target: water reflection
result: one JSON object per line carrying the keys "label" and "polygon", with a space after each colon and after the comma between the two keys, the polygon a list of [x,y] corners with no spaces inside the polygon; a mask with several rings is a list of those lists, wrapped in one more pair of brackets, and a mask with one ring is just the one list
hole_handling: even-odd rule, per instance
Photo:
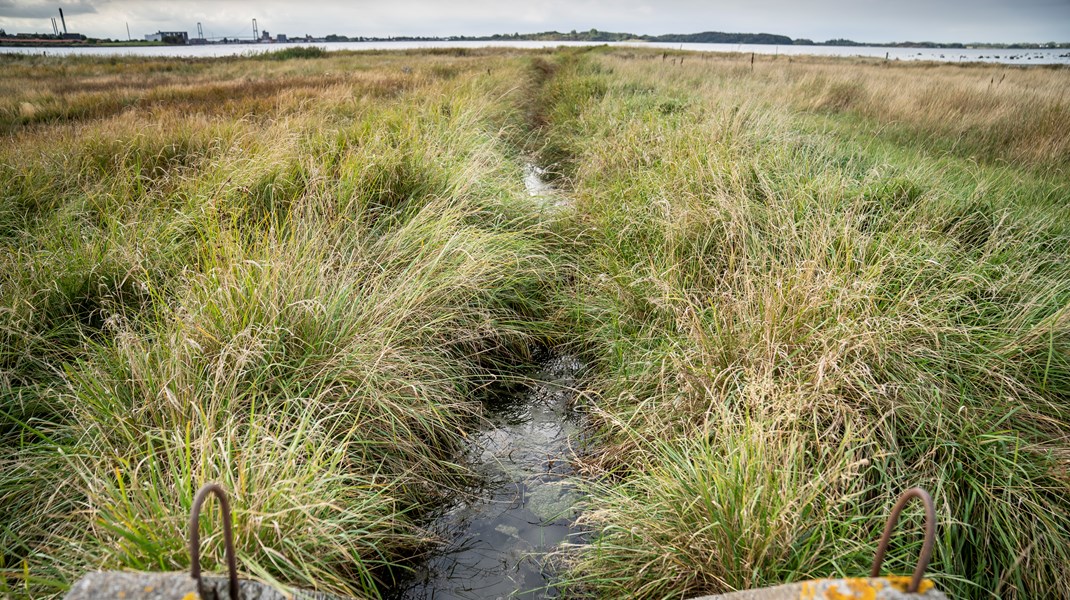
{"label": "water reflection", "polygon": [[434,521],[430,529],[448,542],[418,568],[411,582],[391,596],[396,599],[429,600],[516,598],[556,598],[543,557],[571,536],[579,494],[566,479],[573,473],[567,456],[580,428],[572,406],[583,365],[575,357],[563,355],[545,359],[535,378],[535,384],[521,391],[503,395],[488,406],[490,426],[474,437],[468,456],[485,480],[482,487],[444,511]]}

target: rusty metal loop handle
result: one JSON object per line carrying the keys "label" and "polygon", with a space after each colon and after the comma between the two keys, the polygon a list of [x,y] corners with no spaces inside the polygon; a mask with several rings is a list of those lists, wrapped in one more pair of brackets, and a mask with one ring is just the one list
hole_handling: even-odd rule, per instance
{"label": "rusty metal loop handle", "polygon": [[923,488],[916,487],[908,490],[902,494],[895,505],[887,522],[878,547],[871,570],[870,577],[878,577],[881,566],[889,544],[892,531],[897,523],[902,511],[912,498],[917,498],[921,500],[925,507],[924,541],[910,585],[907,590],[908,593],[917,593],[926,570],[930,561],[935,543],[935,525],[936,519],[934,505],[930,495]]}
{"label": "rusty metal loop handle", "polygon": [[218,483],[208,483],[199,489],[193,500],[189,524],[189,545],[191,564],[191,576],[197,583],[203,594],[203,586],[201,577],[200,554],[199,519],[202,505],[210,493],[214,493],[218,499],[222,510],[225,551],[229,575],[229,592],[230,600],[238,600],[239,592],[236,556],[232,528],[230,507],[225,491]]}

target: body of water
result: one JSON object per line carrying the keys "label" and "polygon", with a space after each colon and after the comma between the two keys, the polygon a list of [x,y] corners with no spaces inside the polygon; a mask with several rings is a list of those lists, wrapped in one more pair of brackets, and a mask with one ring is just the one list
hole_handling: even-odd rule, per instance
{"label": "body of water", "polygon": [[480,600],[500,598],[534,599],[556,597],[546,556],[575,535],[573,524],[580,495],[572,483],[571,449],[580,430],[579,418],[572,406],[583,364],[569,354],[544,358],[531,386],[497,395],[487,403],[488,426],[471,438],[467,461],[481,476],[482,485],[439,512],[428,528],[445,542],[420,563],[409,581],[386,596],[392,600]]}
{"label": "body of water", "polygon": [[[955,49],[893,48],[862,46],[786,46],[739,44],[686,44],[635,42],[608,43],[616,47],[655,48],[703,52],[732,53],[752,53],[764,55],[804,55],[881,58],[904,61],[984,62],[1020,65],[1070,64],[1070,49]],[[395,42],[351,42],[308,44],[303,43],[271,44],[223,44],[179,46],[113,47],[0,47],[0,53],[43,54],[53,56],[152,56],[175,57],[209,57],[230,56],[275,51],[294,46],[317,46],[329,51],[350,50],[394,50],[444,48],[550,48],[562,46],[580,46],[603,45],[595,42],[482,41],[445,41],[423,42],[399,41]]]}

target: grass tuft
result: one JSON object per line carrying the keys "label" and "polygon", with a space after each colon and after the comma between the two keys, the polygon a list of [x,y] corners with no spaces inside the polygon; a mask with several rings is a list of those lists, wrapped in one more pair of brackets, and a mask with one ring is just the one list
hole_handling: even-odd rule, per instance
{"label": "grass tuft", "polygon": [[258,59],[265,60],[281,61],[295,59],[315,59],[327,57],[328,53],[325,49],[316,46],[300,47],[294,47],[264,53],[256,55]]}

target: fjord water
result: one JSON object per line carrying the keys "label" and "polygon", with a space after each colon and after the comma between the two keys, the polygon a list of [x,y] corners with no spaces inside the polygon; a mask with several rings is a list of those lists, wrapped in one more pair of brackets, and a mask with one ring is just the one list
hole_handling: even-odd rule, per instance
{"label": "fjord water", "polygon": [[573,472],[568,458],[579,431],[578,417],[572,408],[583,364],[571,355],[556,355],[543,360],[531,384],[493,396],[487,403],[488,425],[472,437],[466,459],[481,477],[481,484],[434,517],[429,529],[446,542],[417,567],[412,579],[389,597],[395,600],[458,600],[508,598],[543,598],[556,596],[545,557],[572,535],[579,493],[568,480]]}
{"label": "fjord water", "polygon": [[804,55],[885,58],[904,61],[981,62],[1021,65],[1070,64],[1070,49],[987,49],[973,48],[951,49],[929,48],[899,48],[871,46],[782,46],[762,44],[735,44],[623,42],[504,41],[378,41],[372,42],[304,43],[250,43],[174,46],[59,47],[55,48],[29,47],[0,47],[0,53],[44,54],[52,56],[141,56],[164,57],[216,57],[263,53],[296,46],[302,47],[315,46],[330,51],[406,50],[440,48],[551,48],[565,46],[594,46],[599,45],[722,53],[753,53],[761,55]]}

